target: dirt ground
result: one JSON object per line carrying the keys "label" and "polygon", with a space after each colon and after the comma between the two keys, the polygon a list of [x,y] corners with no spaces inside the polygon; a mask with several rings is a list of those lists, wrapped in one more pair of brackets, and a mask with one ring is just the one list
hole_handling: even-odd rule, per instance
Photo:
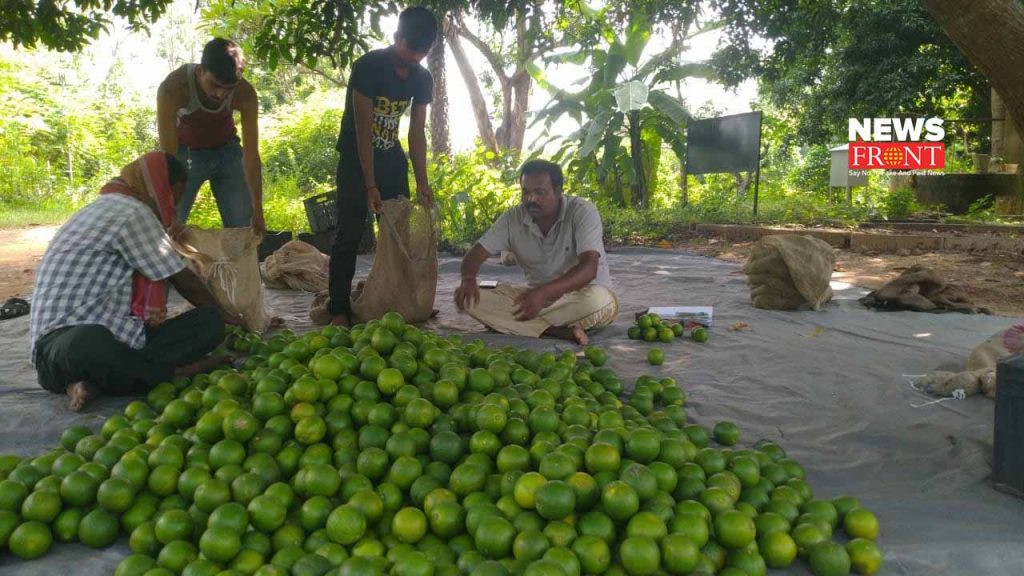
{"label": "dirt ground", "polygon": [[25,297],[31,293],[35,279],[35,273],[46,247],[58,228],[57,226],[33,226],[28,228],[0,229],[0,302],[11,297]]}
{"label": "dirt ground", "polygon": [[[921,264],[931,268],[950,283],[960,285],[969,294],[976,305],[990,309],[994,314],[1015,317],[1024,317],[1024,258],[1017,254],[996,252],[973,253],[959,252],[926,252],[919,255],[867,254],[842,249],[837,251],[837,262],[833,280],[869,288],[878,288],[915,264]],[[696,236],[671,242],[672,249],[698,253],[729,261],[744,262],[748,258],[753,242],[731,243],[714,238]]]}
{"label": "dirt ground", "polygon": [[[875,289],[917,263],[931,267],[949,281],[962,286],[973,298],[977,305],[991,309],[996,314],[1024,318],[1024,258],[1014,254],[993,252],[973,253],[936,252],[905,256],[889,254],[863,254],[840,249],[834,280]],[[36,226],[27,228],[0,230],[0,302],[12,296],[25,296],[31,293],[37,269],[47,244],[57,230],[57,226]],[[692,237],[661,244],[664,247],[739,262],[745,261],[749,254],[752,243],[728,243],[715,238]]]}

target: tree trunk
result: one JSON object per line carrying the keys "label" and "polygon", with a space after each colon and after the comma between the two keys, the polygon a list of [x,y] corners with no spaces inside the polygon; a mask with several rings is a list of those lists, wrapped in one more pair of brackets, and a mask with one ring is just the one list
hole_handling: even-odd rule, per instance
{"label": "tree trunk", "polygon": [[737,201],[741,203],[745,201],[749,192],[751,183],[752,183],[757,172],[749,171],[744,174],[738,172],[732,173],[737,184]]}
{"label": "tree trunk", "polygon": [[685,207],[689,205],[687,176],[685,159],[680,159],[680,178],[681,200],[681,207]]}
{"label": "tree trunk", "polygon": [[923,0],[924,5],[944,32],[974,65],[978,67],[1003,99],[1007,113],[1013,120],[1018,132],[1024,134],[1024,59],[1024,7],[1019,0],[974,0],[967,2],[960,0]]}
{"label": "tree trunk", "polygon": [[514,75],[507,84],[508,90],[503,91],[503,114],[502,121],[496,133],[499,146],[504,149],[521,150],[524,144],[526,125],[526,115],[529,103],[529,95],[532,84],[532,78],[526,70],[522,70]]}
{"label": "tree trunk", "polygon": [[473,110],[481,140],[486,149],[494,153],[498,153],[498,146],[493,127],[488,114],[486,102],[479,85],[478,80],[462,46],[454,21],[449,27],[447,33],[447,40],[469,93]]}
{"label": "tree trunk", "polygon": [[526,127],[526,116],[528,108],[530,91],[532,86],[532,78],[526,70],[522,70],[513,77],[512,82],[514,93],[514,101],[512,106],[510,122],[509,148],[519,150],[523,149]]}
{"label": "tree trunk", "polygon": [[630,154],[635,175],[636,183],[634,187],[635,197],[637,200],[640,208],[646,208],[648,203],[648,196],[647,185],[643,165],[643,144],[641,136],[640,116],[639,111],[633,111],[628,113],[629,123],[630,147],[631,146]]}
{"label": "tree trunk", "polygon": [[443,33],[438,35],[437,39],[428,55],[428,68],[433,78],[434,84],[434,92],[430,115],[431,150],[434,157],[449,155],[451,151],[449,129],[448,96],[445,66],[445,36]]}
{"label": "tree trunk", "polygon": [[505,60],[494,51],[489,45],[460,23],[458,33],[475,47],[488,62],[495,76],[501,85],[502,106],[501,113],[501,122],[495,132],[496,145],[501,149],[522,150],[526,128],[526,113],[528,109],[532,78],[527,70],[527,64],[538,56],[535,43],[531,38],[540,33],[537,28],[542,24],[535,18],[528,21],[521,10],[516,15],[515,23],[516,45],[514,58],[515,70],[510,77],[505,68]]}
{"label": "tree trunk", "polygon": [[496,69],[496,73],[503,77],[503,111],[502,122],[498,132],[498,143],[503,149],[522,150],[525,135],[526,119],[532,78],[526,69],[527,62],[531,57],[532,44],[529,40],[530,34],[538,31],[527,30],[529,25],[537,25],[536,21],[532,21],[528,24],[525,14],[520,10],[516,16],[515,30],[516,34],[516,68],[511,77],[505,75],[504,70]]}

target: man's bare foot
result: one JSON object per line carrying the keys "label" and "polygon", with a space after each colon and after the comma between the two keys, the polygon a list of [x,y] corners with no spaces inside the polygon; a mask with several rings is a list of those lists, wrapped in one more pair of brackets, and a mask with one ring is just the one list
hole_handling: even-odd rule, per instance
{"label": "man's bare foot", "polygon": [[67,386],[66,392],[69,397],[69,409],[76,412],[80,411],[88,400],[98,395],[98,391],[93,384],[83,381],[78,381]]}
{"label": "man's bare foot", "polygon": [[340,314],[331,317],[330,325],[346,327],[347,328],[351,328],[352,324],[351,318],[349,314]]}
{"label": "man's bare foot", "polygon": [[183,376],[190,377],[202,373],[208,372],[215,368],[231,363],[234,359],[230,356],[208,356],[193,363],[175,368],[174,372],[175,376]]}
{"label": "man's bare foot", "polygon": [[589,338],[585,331],[579,324],[575,325],[562,327],[549,327],[542,335],[570,341],[582,346],[586,346],[589,342]]}

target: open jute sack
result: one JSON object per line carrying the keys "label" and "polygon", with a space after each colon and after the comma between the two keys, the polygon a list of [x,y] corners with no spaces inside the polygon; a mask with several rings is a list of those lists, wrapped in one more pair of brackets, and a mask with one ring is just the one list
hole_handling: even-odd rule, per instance
{"label": "open jute sack", "polygon": [[777,310],[816,309],[833,298],[830,282],[835,263],[835,255],[831,246],[821,239],[811,236],[785,235],[773,235],[764,237],[754,245],[748,261],[743,268],[750,290],[752,305],[757,308]]}
{"label": "open jute sack", "polygon": [[263,332],[269,327],[271,320],[264,306],[262,286],[257,254],[260,237],[249,227],[210,230],[187,227],[179,241],[191,269],[202,278],[208,288],[227,313],[241,317],[244,327],[252,331]]}
{"label": "open jute sack", "polygon": [[407,198],[384,201],[379,221],[378,243],[372,267],[366,280],[352,294],[352,313],[356,322],[364,322],[382,317],[387,311],[400,312],[407,322],[414,323],[425,321],[431,317],[436,293],[438,271],[437,248],[437,230],[431,209],[419,204],[413,204]]}
{"label": "open jute sack", "polygon": [[329,258],[312,245],[298,240],[293,240],[288,242],[265,259],[263,266],[264,280],[268,288],[298,290],[316,293],[327,290]]}

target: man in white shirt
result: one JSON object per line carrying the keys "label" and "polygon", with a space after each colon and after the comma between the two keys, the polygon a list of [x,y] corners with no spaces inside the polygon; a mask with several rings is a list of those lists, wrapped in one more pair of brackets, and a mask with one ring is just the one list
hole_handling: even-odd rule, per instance
{"label": "man in white shirt", "polygon": [[[463,259],[461,267],[462,284],[455,291],[456,306],[492,329],[502,333],[533,337],[552,336],[584,345],[589,341],[585,330],[611,325],[618,313],[618,302],[613,291],[604,248],[602,223],[596,207],[586,199],[562,195],[563,177],[560,165],[539,159],[526,162],[520,169],[521,203],[503,214]],[[492,290],[480,290],[477,277],[480,267],[487,258],[503,250],[514,254],[527,279],[528,287],[500,284]]]}

